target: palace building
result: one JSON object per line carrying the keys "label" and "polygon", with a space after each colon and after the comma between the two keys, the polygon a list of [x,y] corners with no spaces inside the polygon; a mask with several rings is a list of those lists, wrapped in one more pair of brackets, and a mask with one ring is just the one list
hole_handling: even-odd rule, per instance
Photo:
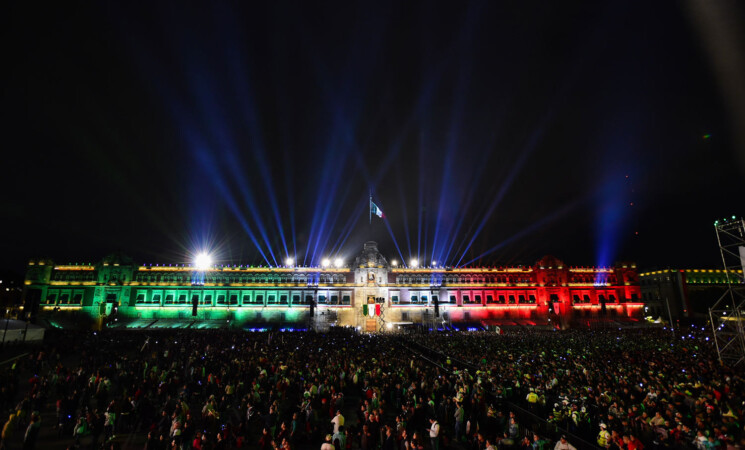
{"label": "palace building", "polygon": [[641,320],[643,307],[636,267],[631,264],[619,264],[613,267],[570,267],[554,257],[545,257],[531,266],[495,267],[400,267],[387,261],[374,242],[367,242],[350,267],[285,267],[213,266],[201,271],[187,265],[138,265],[122,254],[110,255],[97,264],[82,265],[78,264],[58,265],[48,260],[29,261],[24,288],[24,307],[26,314],[45,326],[69,328],[123,327],[132,328],[223,328],[252,329],[309,328],[324,329],[330,326],[352,326],[364,331],[384,331],[405,326],[420,326],[432,328],[484,328],[494,326],[534,326],[553,327],[592,326],[597,323],[631,322]]}

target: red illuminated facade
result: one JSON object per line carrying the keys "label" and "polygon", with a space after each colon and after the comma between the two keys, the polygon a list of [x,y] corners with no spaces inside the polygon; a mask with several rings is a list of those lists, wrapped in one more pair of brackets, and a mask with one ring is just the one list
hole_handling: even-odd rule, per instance
{"label": "red illuminated facade", "polygon": [[633,264],[622,264],[608,268],[588,267],[571,267],[556,258],[546,256],[532,266],[507,267],[391,269],[388,274],[388,290],[391,310],[402,309],[400,320],[412,319],[411,308],[432,307],[437,301],[441,316],[454,323],[463,322],[478,325],[507,325],[512,324],[535,325],[589,325],[598,320],[639,320],[643,309],[637,272]]}

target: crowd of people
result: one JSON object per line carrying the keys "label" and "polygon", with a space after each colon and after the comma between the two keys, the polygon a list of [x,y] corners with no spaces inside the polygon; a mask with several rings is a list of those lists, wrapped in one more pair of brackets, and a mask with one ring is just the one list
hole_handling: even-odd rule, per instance
{"label": "crowd of people", "polygon": [[722,448],[745,445],[741,425],[745,387],[742,368],[732,368],[719,364],[713,339],[707,329],[693,326],[675,334],[666,329],[609,330],[603,331],[564,331],[560,333],[508,333],[497,339],[486,339],[478,333],[464,333],[454,340],[443,334],[431,334],[420,338],[423,345],[444,355],[455,355],[477,371],[470,378],[487,378],[497,397],[514,396],[517,390],[524,406],[548,422],[606,448],[672,447],[677,448]]}
{"label": "crowd of people", "polygon": [[[269,449],[432,449],[457,448],[488,450],[501,448],[562,449],[590,446],[623,449],[662,448],[745,448],[742,426],[745,385],[742,371],[718,364],[712,340],[700,328],[687,330],[685,336],[660,329],[577,331],[438,332],[426,334],[365,334],[346,328],[326,332],[253,332],[222,330],[118,331],[91,332],[51,331],[44,346],[18,362],[0,368],[0,411],[8,418],[3,427],[1,448],[35,449],[40,428],[52,429],[57,439],[79,448],[111,448],[140,440],[147,450],[252,448]],[[55,411],[57,420],[42,422],[43,411]]]}

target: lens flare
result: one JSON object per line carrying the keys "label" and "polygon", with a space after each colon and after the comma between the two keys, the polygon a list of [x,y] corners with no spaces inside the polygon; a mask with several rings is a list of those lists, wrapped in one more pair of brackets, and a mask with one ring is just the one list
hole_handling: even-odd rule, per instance
{"label": "lens flare", "polygon": [[206,270],[210,268],[212,264],[212,257],[208,253],[202,252],[195,256],[194,261],[194,265],[196,269],[202,271]]}

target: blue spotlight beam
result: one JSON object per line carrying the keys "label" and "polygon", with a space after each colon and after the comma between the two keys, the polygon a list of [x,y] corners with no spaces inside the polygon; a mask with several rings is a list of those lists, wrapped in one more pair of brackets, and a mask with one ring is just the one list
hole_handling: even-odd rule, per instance
{"label": "blue spotlight beam", "polygon": [[[446,147],[446,155],[443,161],[443,169],[442,184],[439,197],[438,216],[434,232],[434,241],[437,246],[439,235],[444,234],[440,227],[444,224],[450,223],[451,217],[446,211],[448,206],[447,195],[453,190],[450,186],[452,161],[454,156],[458,151],[459,144],[465,106],[468,98],[468,89],[471,76],[472,64],[469,51],[472,47],[466,44],[473,39],[473,34],[476,28],[475,24],[479,18],[479,10],[481,6],[474,4],[470,4],[461,26],[460,33],[456,40],[461,44],[459,48],[470,49],[465,52],[460,52],[456,55],[460,58],[458,74],[454,95],[454,102],[451,115],[449,137]],[[442,215],[444,212],[447,217],[447,222]],[[421,223],[418,229],[421,235]]]}
{"label": "blue spotlight beam", "polygon": [[[333,225],[326,230],[323,232],[320,248],[322,252],[325,247],[326,248],[333,234],[335,229],[335,225],[342,211],[341,205],[345,204],[346,199],[350,193],[350,190],[344,190],[341,200],[335,209],[332,217],[330,223]],[[316,258],[315,263],[319,262]],[[357,216],[358,220],[361,214]],[[365,208],[362,206],[361,211]]]}
{"label": "blue spotlight beam", "polygon": [[[283,157],[284,176],[287,205],[287,209],[290,225],[292,252],[293,257],[297,259],[297,241],[295,211],[295,199],[293,181],[293,165],[294,159],[290,154],[289,148],[290,148],[289,136],[291,136],[291,131],[287,121],[281,120],[277,122],[280,128],[279,139]],[[292,110],[292,105],[288,97],[287,92],[280,83],[275,83],[275,96],[278,110],[285,113]],[[282,65],[282,69],[286,69],[285,60],[281,59],[277,62]]]}
{"label": "blue spotlight beam", "polygon": [[[603,40],[595,39],[586,39],[575,54],[575,58],[578,62],[573,65],[571,70],[566,74],[560,88],[556,93],[549,105],[548,111],[540,122],[537,128],[537,132],[533,133],[526,147],[521,153],[507,178],[503,183],[497,196],[491,203],[475,232],[463,252],[456,265],[459,265],[467,252],[500,202],[524,164],[535,149],[547,126],[550,122],[556,112],[556,107],[569,91],[572,84],[578,79],[577,75],[581,72],[583,55],[588,54],[589,50],[585,47],[595,46]],[[592,34],[596,34],[605,32],[599,25]]]}
{"label": "blue spotlight beam", "polygon": [[229,135],[223,124],[225,122],[220,109],[214,102],[214,97],[204,86],[211,85],[199,76],[192,76],[191,80],[194,91],[201,105],[202,120],[207,123],[222,152],[215,153],[223,156],[229,173],[236,184],[243,198],[245,206],[247,207],[275,265],[279,265],[272,249],[272,245],[269,236],[258,209],[256,199],[250,186],[246,181],[241,169],[241,165]]}
{"label": "blue spotlight beam", "polygon": [[[417,114],[412,114],[404,128],[404,132],[398,142],[392,146],[379,166],[376,176],[372,177],[358,151],[352,154],[357,157],[355,161],[363,176],[370,186],[375,186],[385,173],[388,167],[394,163],[401,148],[400,144],[406,134],[406,130],[413,122]],[[310,244],[306,249],[305,261],[310,256],[312,261],[319,247],[323,248],[321,237],[317,234],[331,228],[335,220],[329,220],[329,225],[322,227],[318,226],[323,222],[322,216],[326,213],[322,213],[314,218],[309,242],[316,242],[312,255]],[[328,76],[318,76],[319,80],[323,80],[322,87],[329,92],[340,90],[343,95],[336,95],[337,98],[354,98],[350,91],[353,85],[348,82],[348,78],[344,78],[342,84],[327,82],[332,78]],[[437,77],[433,76],[430,82],[425,84],[425,88],[423,92],[417,113],[426,110],[425,106],[431,101],[431,94],[436,84]],[[353,130],[355,121],[347,118],[346,122],[342,128],[336,123],[331,134],[335,134],[340,128],[344,131]],[[324,198],[323,194],[319,192],[319,198]],[[312,45],[312,39],[305,43]],[[356,85],[360,85],[359,80],[355,80]],[[319,73],[324,71],[318,66]],[[349,133],[343,133],[346,138]],[[335,98],[329,94],[328,98]],[[347,146],[351,149],[356,147]],[[347,239],[343,237],[342,242]],[[328,237],[323,240],[328,241]],[[349,113],[344,115],[348,117]]]}
{"label": "blue spotlight beam", "polygon": [[[244,200],[245,205],[249,210],[262,238],[275,265],[280,265],[272,249],[272,244],[258,208],[256,200],[250,185],[246,182],[240,163],[230,137],[224,127],[224,121],[219,107],[214,104],[213,96],[202,86],[203,80],[197,77],[197,79],[192,79],[193,88],[202,104],[203,120],[210,125],[213,134],[217,140],[222,151],[217,153],[222,155],[225,160],[228,171],[237,185]],[[208,82],[203,84],[210,85]]]}
{"label": "blue spotlight beam", "polygon": [[[442,64],[440,68],[436,70],[434,75],[429,80],[425,82],[421,92],[416,106],[406,121],[399,134],[378,166],[378,169],[374,178],[367,180],[369,185],[378,186],[392,165],[398,161],[398,157],[403,145],[403,141],[415,124],[416,120],[421,118],[431,105],[434,89],[439,81],[440,75],[445,64]],[[384,107],[388,107],[387,103]]]}
{"label": "blue spotlight beam", "polygon": [[343,247],[352,231],[356,226],[360,219],[363,215],[365,207],[367,206],[364,201],[360,201],[358,206],[355,208],[345,224],[334,245],[329,253],[335,257],[336,257]]}
{"label": "blue spotlight beam", "polygon": [[294,205],[295,205],[294,199],[294,195],[292,193],[293,187],[290,180],[291,176],[290,173],[286,173],[286,178],[287,180],[286,185],[288,194],[287,195],[289,218],[292,237],[292,243],[293,255],[297,255],[297,244],[296,225]]}
{"label": "blue spotlight beam", "polygon": [[[375,21],[371,22],[369,17],[360,16],[362,27],[369,28],[370,33],[356,33],[353,40],[348,43],[351,50],[349,56],[338,76],[322,65],[323,59],[312,34],[303,42],[311,55],[312,67],[317,73],[316,78],[323,93],[323,98],[331,100],[327,110],[334,111],[329,133],[330,141],[325,147],[323,160],[331,164],[338,159],[345,160],[351,154],[358,157],[356,162],[366,180],[370,180],[370,174],[356,151],[355,134],[359,117],[363,110],[356,102],[365,97],[364,88],[369,79],[370,70],[360,70],[368,67],[376,62],[382,47],[379,43],[382,35],[371,31],[380,29]],[[304,260],[315,260],[334,230],[335,221],[343,202],[336,202],[336,205],[330,205],[328,199],[336,196],[340,185],[336,182],[321,185],[317,195],[318,201],[315,209]],[[325,173],[330,164],[324,164]],[[337,177],[332,169],[330,176]],[[305,24],[301,22],[299,26],[303,28]]]}
{"label": "blue spotlight beam", "polygon": [[616,168],[610,175],[606,177],[608,181],[599,189],[597,202],[598,208],[596,220],[597,227],[596,232],[596,243],[597,249],[596,266],[605,267],[611,264],[616,255],[622,239],[622,231],[634,207],[630,195],[629,182],[627,177],[631,170],[621,170],[616,163]]}
{"label": "blue spotlight beam", "polygon": [[[266,151],[256,108],[253,100],[255,96],[251,90],[251,74],[246,65],[244,55],[240,54],[234,46],[223,46],[218,48],[223,54],[229,68],[227,72],[232,78],[231,87],[235,90],[234,97],[239,102],[242,114],[250,132],[251,151],[254,158],[254,162],[258,164],[260,176],[264,186],[264,192],[268,199],[275,225],[285,252],[285,258],[279,258],[283,261],[289,254],[282,221],[279,210],[279,203],[277,199],[271,169],[266,156]],[[221,26],[217,27],[218,32],[222,34],[225,42],[236,42],[245,41],[245,37],[242,33],[243,29],[237,21],[234,14],[227,8],[219,10],[219,14],[216,18]],[[262,220],[260,216],[254,220]]]}
{"label": "blue spotlight beam", "polygon": [[218,190],[223,195],[223,199],[236,217],[243,228],[247,233],[252,242],[259,252],[267,265],[271,265],[259,242],[251,228],[245,219],[236,202],[233,198],[231,192],[221,178],[218,172],[214,170],[214,166],[208,153],[195,147],[193,150],[198,160],[203,163],[203,167],[207,168],[211,173],[210,179]]}
{"label": "blue spotlight beam", "polygon": [[[317,261],[317,255],[324,233],[328,233],[332,232],[327,228],[334,228],[326,225],[333,206],[336,206],[337,212],[344,202],[329,202],[327,198],[334,198],[338,191],[342,179],[337,175],[343,167],[346,161],[346,153],[342,153],[341,156],[335,156],[330,150],[326,155],[323,173],[323,178],[324,182],[319,186],[324,189],[317,198],[314,212],[314,216],[309,237],[308,246],[306,250],[306,258],[310,252],[311,262]],[[343,195],[345,199],[349,193],[348,189]]]}
{"label": "blue spotlight beam", "polygon": [[324,206],[323,199],[326,195],[326,191],[331,191],[325,187],[334,180],[330,181],[328,180],[332,179],[333,174],[330,168],[333,164],[330,154],[326,154],[324,160],[323,169],[319,178],[318,191],[316,198],[315,206],[313,210],[313,216],[311,222],[311,226],[306,243],[306,248],[303,263],[307,265],[309,256],[310,256],[311,262],[314,261],[314,256],[311,252],[312,246],[315,241],[315,234],[319,226],[321,210]]}
{"label": "blue spotlight beam", "polygon": [[[321,218],[319,224],[319,228],[315,235],[315,243],[312,255],[311,262],[316,263],[319,257],[319,248],[321,252],[326,244],[334,227],[333,226],[337,219],[341,210],[341,207],[350,191],[347,190],[342,193],[342,199],[334,205],[334,202],[325,201],[323,205]],[[332,186],[330,198],[334,198],[338,190],[340,182],[340,177],[335,177],[331,185]]]}
{"label": "blue spotlight beam", "polygon": [[234,153],[229,151],[225,153],[229,170],[234,180],[238,184],[239,190],[243,196],[245,205],[247,206],[251,215],[259,230],[259,232],[266,245],[271,256],[276,266],[280,265],[272,249],[272,245],[266,228],[262,220],[253,192],[250,187],[245,181],[243,175],[240,171],[239,166]]}
{"label": "blue spotlight beam", "polygon": [[[420,167],[419,176],[420,176],[418,188],[416,216],[417,218],[417,260],[420,260],[421,257],[420,252],[421,254],[422,238],[422,222],[423,198],[424,182],[422,174],[423,161],[423,153],[420,146],[419,159],[419,163]],[[426,245],[426,238],[425,240],[425,247]],[[407,233],[408,236],[408,230]]]}
{"label": "blue spotlight beam", "polygon": [[532,233],[547,224],[567,214],[583,202],[578,200],[571,203],[553,212],[553,213],[530,225],[519,232],[514,234],[503,241],[487,250],[478,256],[458,266],[459,267],[467,266],[491,254],[507,245]]}
{"label": "blue spotlight beam", "polygon": [[[248,74],[243,74],[245,75],[236,80],[235,87],[238,91],[238,98],[241,100],[244,119],[250,131],[251,147],[252,153],[259,168],[259,172],[264,186],[264,193],[269,200],[269,204],[272,212],[272,216],[285,252],[285,259],[289,254],[282,221],[279,210],[279,204],[276,195],[276,191],[271,174],[271,168],[267,160],[266,151],[261,131],[261,128],[255,106],[251,100],[254,96],[248,91]],[[242,64],[238,63],[235,66],[243,70]],[[236,71],[234,75],[241,72]]]}
{"label": "blue spotlight beam", "polygon": [[207,123],[214,139],[216,139],[222,152],[217,152],[227,160],[228,171],[238,186],[239,190],[261,236],[274,263],[278,265],[276,257],[272,249],[272,245],[260,214],[251,188],[246,181],[240,169],[241,165],[237,157],[232,140],[224,126],[225,120],[222,113],[222,108],[215,104],[215,93],[210,91],[208,87],[216,85],[199,64],[188,61],[188,77],[192,92],[200,105],[202,122]]}
{"label": "blue spotlight beam", "polygon": [[[175,123],[184,132],[186,148],[189,148],[202,169],[208,172],[210,181],[218,190],[231,211],[239,222],[266,263],[270,265],[269,261],[256,236],[246,220],[231,191],[223,180],[215,162],[205,149],[209,147],[204,141],[194,130],[198,130],[201,122],[187,116],[186,112],[194,109],[183,102],[184,95],[177,92],[174,84],[167,81],[161,74],[168,72],[162,67],[162,59],[155,57],[154,52],[148,51],[152,46],[142,40],[136,34],[126,33],[130,38],[128,47],[133,57],[139,64],[143,74],[143,78],[147,80],[147,85],[153,87],[153,92],[159,97],[163,97]],[[180,56],[179,62],[183,65],[183,73],[194,73],[193,69],[204,65],[199,62],[193,63],[184,59],[194,54],[174,51],[173,54]],[[121,25],[123,31],[134,23],[126,20],[126,14],[119,14],[117,23]],[[192,93],[204,100],[200,86],[196,86]],[[184,43],[170,41],[166,44],[179,45]],[[260,219],[255,225],[263,229]],[[242,81],[236,85],[242,86]],[[270,245],[267,250],[271,251]]]}
{"label": "blue spotlight beam", "polygon": [[388,221],[384,220],[385,225],[394,244],[399,255],[401,259],[401,262],[404,267],[407,267],[406,261],[403,256],[397,241]]}
{"label": "blue spotlight beam", "polygon": [[401,171],[400,166],[396,172],[397,178],[398,193],[399,195],[399,201],[401,205],[402,217],[406,242],[409,258],[411,258],[412,253],[409,229],[408,214],[406,203],[403,180],[401,178]]}
{"label": "blue spotlight beam", "polygon": [[[447,240],[448,244],[439,245],[436,241],[433,245],[437,245],[442,250],[437,255],[438,261],[445,263],[449,262],[451,251],[459,233],[465,221],[466,213],[457,214],[458,219],[454,227],[450,227],[447,232]],[[480,152],[481,158],[477,164],[473,179],[473,185],[478,185],[484,175],[488,160],[492,154],[491,150],[496,141],[497,130],[492,135],[487,144],[483,146],[483,151]],[[466,199],[461,210],[465,212],[469,210],[478,191],[471,189],[468,192]],[[445,245],[447,245],[447,250],[443,252]]]}
{"label": "blue spotlight beam", "polygon": [[[200,168],[208,171],[209,176],[208,178],[223,196],[224,200],[243,228],[248,234],[252,242],[268,265],[271,265],[254,232],[244,217],[239,206],[234,198],[230,189],[226,185],[214,159],[205,149],[207,146],[199,136],[193,130],[199,129],[185,115],[181,113],[184,109],[178,107],[178,102],[174,102],[173,113],[176,120],[180,125],[186,137],[186,143],[199,163]],[[255,222],[264,240],[267,244],[267,248],[274,259],[269,242],[260,220]],[[255,217],[259,216],[253,207],[253,203],[248,202],[249,209],[253,209],[252,214]]]}
{"label": "blue spotlight beam", "polygon": [[497,195],[492,201],[473,234],[462,254],[455,265],[458,267],[475,240],[481,232],[489,219],[512,185],[515,179],[537,146],[545,131],[549,119],[553,117],[553,113],[549,112],[540,123],[537,130],[532,134],[525,148],[520,153],[517,160],[513,165],[507,177],[503,182]]}

